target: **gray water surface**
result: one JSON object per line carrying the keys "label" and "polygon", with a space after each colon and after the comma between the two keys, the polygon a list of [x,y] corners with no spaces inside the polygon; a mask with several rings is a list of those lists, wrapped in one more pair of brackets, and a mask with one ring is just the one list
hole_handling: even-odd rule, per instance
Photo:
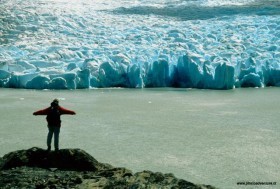
{"label": "gray water surface", "polygon": [[[14,150],[26,149],[35,146],[46,148],[46,138],[47,130],[45,116],[33,116],[32,112],[47,107],[54,98],[60,98],[60,104],[64,107],[78,112],[75,116],[66,115],[62,117],[62,125],[60,143],[60,148],[82,148],[92,155],[99,161],[109,163],[115,166],[126,167],[136,172],[144,170],[159,171],[166,173],[173,172],[175,176],[196,183],[210,184],[222,188],[241,188],[235,184],[240,181],[254,181],[277,182],[279,188],[280,180],[280,174],[279,170],[280,158],[279,96],[280,88],[248,89],[239,89],[224,91],[202,90],[170,89],[107,89],[64,91],[43,91],[8,89],[0,89],[0,156]],[[278,187],[266,186],[270,188]]]}

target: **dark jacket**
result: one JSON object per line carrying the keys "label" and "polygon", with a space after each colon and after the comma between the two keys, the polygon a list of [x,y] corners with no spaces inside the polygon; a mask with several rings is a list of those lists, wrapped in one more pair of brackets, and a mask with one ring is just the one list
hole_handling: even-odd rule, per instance
{"label": "dark jacket", "polygon": [[60,116],[64,114],[66,114],[75,115],[76,113],[74,111],[66,109],[60,106],[58,106],[55,110],[55,108],[51,106],[45,109],[39,110],[33,113],[33,115],[47,115],[47,118],[48,126],[61,127],[61,121]]}

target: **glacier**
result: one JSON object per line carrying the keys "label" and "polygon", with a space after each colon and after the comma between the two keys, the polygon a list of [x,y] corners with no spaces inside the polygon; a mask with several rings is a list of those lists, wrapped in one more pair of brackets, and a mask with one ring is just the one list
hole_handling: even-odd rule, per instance
{"label": "glacier", "polygon": [[249,0],[227,1],[214,0],[210,1],[203,0],[195,1],[178,1],[174,2],[149,0],[130,1],[122,0],[117,2],[100,0],[96,1],[52,0],[43,1],[39,0],[2,0],[0,6],[0,87],[11,88],[44,89],[74,89],[116,87],[136,88],[153,87],[170,87],[212,89],[232,89],[238,87],[255,87],[280,86],[280,2],[276,1]]}

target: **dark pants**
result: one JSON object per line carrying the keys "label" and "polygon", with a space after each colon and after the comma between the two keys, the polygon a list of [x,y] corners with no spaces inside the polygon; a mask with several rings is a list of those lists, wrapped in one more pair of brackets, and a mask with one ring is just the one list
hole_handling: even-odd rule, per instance
{"label": "dark pants", "polygon": [[55,149],[57,149],[58,151],[59,147],[59,139],[60,127],[48,126],[49,131],[48,133],[47,140],[47,144],[48,148],[51,148],[51,144],[53,135],[54,135],[54,145]]}

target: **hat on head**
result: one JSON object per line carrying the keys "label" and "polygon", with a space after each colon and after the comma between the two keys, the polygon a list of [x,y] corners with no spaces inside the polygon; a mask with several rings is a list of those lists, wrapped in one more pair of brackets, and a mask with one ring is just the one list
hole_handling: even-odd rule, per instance
{"label": "hat on head", "polygon": [[58,99],[54,99],[52,103],[51,104],[52,108],[54,106],[58,106],[59,104],[59,100]]}

